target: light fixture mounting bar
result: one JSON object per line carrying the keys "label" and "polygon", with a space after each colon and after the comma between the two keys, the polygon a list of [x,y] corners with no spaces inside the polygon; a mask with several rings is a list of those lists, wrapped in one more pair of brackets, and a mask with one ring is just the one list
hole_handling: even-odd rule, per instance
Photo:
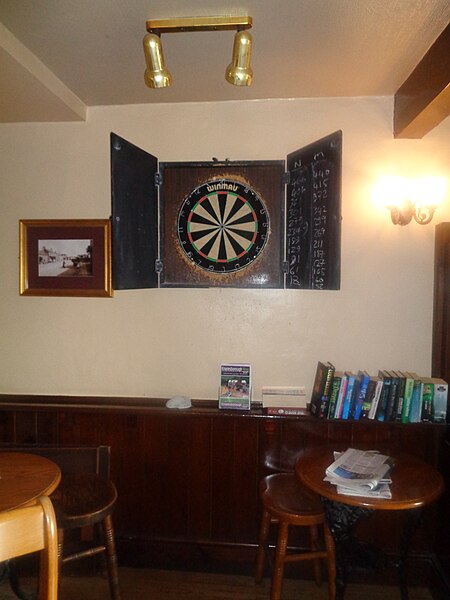
{"label": "light fixture mounting bar", "polygon": [[163,33],[174,32],[206,31],[223,30],[245,30],[252,27],[252,17],[248,16],[204,16],[200,17],[187,17],[153,20],[146,20],[146,28],[149,33],[155,33],[159,34]]}

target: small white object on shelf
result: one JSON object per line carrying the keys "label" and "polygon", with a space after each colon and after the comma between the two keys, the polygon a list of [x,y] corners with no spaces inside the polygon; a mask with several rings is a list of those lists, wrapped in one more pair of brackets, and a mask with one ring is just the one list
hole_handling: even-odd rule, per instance
{"label": "small white object on shelf", "polygon": [[191,399],[189,397],[185,396],[175,396],[171,398],[166,402],[166,407],[171,409],[175,408],[176,409],[186,409],[192,407]]}

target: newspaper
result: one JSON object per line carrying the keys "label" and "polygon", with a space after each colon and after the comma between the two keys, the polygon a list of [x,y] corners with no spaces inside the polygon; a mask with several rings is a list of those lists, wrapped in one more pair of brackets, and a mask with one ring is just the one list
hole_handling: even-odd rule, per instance
{"label": "newspaper", "polygon": [[375,451],[365,451],[349,448],[337,457],[335,461],[326,469],[326,475],[325,480],[342,488],[351,489],[359,492],[358,495],[362,495],[362,493],[377,489],[380,484],[390,484],[389,473],[392,466],[392,462],[389,456],[381,454]]}
{"label": "newspaper", "polygon": [[350,496],[356,496],[369,498],[373,498],[392,499],[392,494],[390,488],[389,483],[383,481],[376,487],[370,490],[367,488],[359,488],[355,487],[351,488],[338,485],[336,487],[337,493]]}

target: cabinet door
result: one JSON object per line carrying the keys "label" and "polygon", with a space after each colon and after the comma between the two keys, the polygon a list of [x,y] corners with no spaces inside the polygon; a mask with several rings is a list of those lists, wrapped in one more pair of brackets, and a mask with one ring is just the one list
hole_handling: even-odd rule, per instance
{"label": "cabinet door", "polygon": [[111,171],[113,286],[114,290],[149,288],[158,287],[158,277],[155,266],[157,255],[158,231],[158,217],[157,194],[155,183],[155,174],[157,170],[157,158],[148,153],[115,134],[111,132]]}
{"label": "cabinet door", "polygon": [[[450,223],[441,223],[436,226],[435,245],[434,288],[433,336],[432,365],[432,375],[443,379],[448,382],[450,381]],[[449,412],[447,409],[447,421],[449,418]]]}

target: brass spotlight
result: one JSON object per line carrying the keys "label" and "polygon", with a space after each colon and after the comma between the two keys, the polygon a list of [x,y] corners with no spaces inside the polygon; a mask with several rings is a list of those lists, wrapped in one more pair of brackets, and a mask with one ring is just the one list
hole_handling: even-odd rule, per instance
{"label": "brass spotlight", "polygon": [[252,44],[252,35],[247,31],[238,31],[235,36],[232,57],[232,61],[227,68],[225,76],[227,81],[232,84],[238,86],[250,86],[252,82],[253,74],[250,63]]}
{"label": "brass spotlight", "polygon": [[160,37],[153,33],[148,33],[143,40],[144,51],[147,67],[144,76],[145,82],[148,87],[155,89],[169,87],[172,81],[172,76],[165,66],[164,59]]}
{"label": "brass spotlight", "polygon": [[232,61],[226,71],[226,80],[230,83],[237,86],[249,86],[252,82],[253,74],[250,65],[252,42],[252,37],[246,30],[252,27],[252,17],[246,16],[237,17],[227,16],[213,16],[209,17],[190,17],[156,20],[147,20],[146,27],[148,32],[143,41],[145,58],[147,66],[145,73],[145,84],[151,88],[163,88],[171,85],[172,77],[165,66],[160,37],[162,33],[222,30],[236,30],[233,49]]}

